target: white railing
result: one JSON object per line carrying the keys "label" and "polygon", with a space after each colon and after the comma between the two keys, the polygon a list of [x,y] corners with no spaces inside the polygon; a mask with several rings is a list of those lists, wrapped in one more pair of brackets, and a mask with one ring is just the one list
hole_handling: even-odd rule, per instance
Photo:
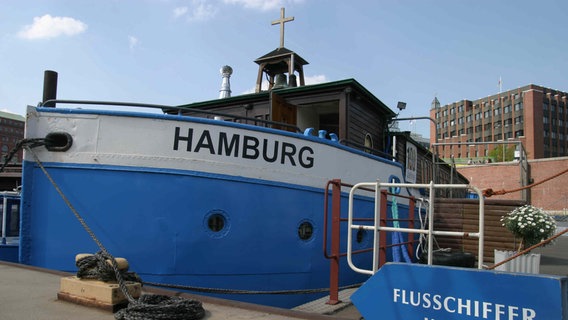
{"label": "white railing", "polygon": [[[364,182],[354,185],[349,192],[347,257],[348,263],[352,270],[360,273],[372,275],[377,272],[379,264],[380,232],[397,232],[426,234],[428,241],[428,247],[427,251],[428,255],[427,265],[432,265],[433,255],[433,236],[472,237],[478,239],[478,269],[483,269],[484,225],[484,200],[482,191],[477,188],[470,185],[460,184],[420,184],[396,183],[383,183],[377,181],[375,182]],[[381,190],[388,187],[401,188],[427,188],[430,190],[428,204],[428,229],[423,229],[380,226]],[[434,189],[468,189],[477,193],[479,202],[479,219],[478,232],[472,233],[468,232],[438,231],[434,231]],[[373,232],[373,264],[371,270],[363,269],[354,265],[352,258],[352,252],[353,238],[352,233],[354,229],[358,230],[362,229]],[[374,225],[357,225],[353,224],[353,202],[356,191],[361,188],[374,188],[375,192],[374,221]]]}

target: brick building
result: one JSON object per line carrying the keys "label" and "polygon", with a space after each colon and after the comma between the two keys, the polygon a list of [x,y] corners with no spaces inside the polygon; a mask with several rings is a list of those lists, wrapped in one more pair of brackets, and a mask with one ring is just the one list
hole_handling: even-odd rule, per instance
{"label": "brick building", "polygon": [[[464,100],[441,106],[436,97],[432,103],[429,117],[436,119],[437,125],[431,124],[430,133],[430,143],[444,144],[439,146],[437,152],[441,158],[470,159],[479,159],[488,158],[493,150],[498,145],[486,144],[481,147],[472,148],[468,143],[481,143],[516,140],[522,142],[527,154],[528,159],[535,159],[568,156],[568,93],[531,84],[525,86],[476,100]],[[453,146],[449,143],[460,143]]]}
{"label": "brick building", "polygon": [[[0,111],[0,148],[2,156],[2,162],[4,158],[16,144],[20,140],[24,138],[24,134],[25,120],[22,116],[10,113]],[[21,164],[23,154],[21,150],[18,154],[16,154],[12,160],[15,163]]]}
{"label": "brick building", "polygon": [[[25,119],[21,116],[14,114],[0,111],[0,145],[1,155],[0,160],[3,165],[5,158],[16,145],[18,141],[24,138]],[[0,191],[10,191],[21,185],[21,166],[23,155],[23,151],[21,150],[14,155],[9,164],[5,167],[3,172],[0,172]]]}
{"label": "brick building", "polygon": [[[521,168],[518,162],[512,161],[509,162],[460,166],[457,168],[460,174],[469,180],[470,184],[483,190],[484,189],[490,188],[496,191],[500,190],[504,190],[508,191],[517,189],[524,186],[521,180]],[[523,199],[523,195],[521,191],[513,192],[502,195],[494,195],[490,199],[507,200],[525,200],[535,206],[540,207],[550,212],[561,212],[564,214],[568,213],[568,194],[566,190],[568,183],[568,173],[532,187],[528,190],[526,199]],[[529,170],[528,179],[530,183],[535,183],[540,182],[557,174],[568,168],[568,157],[555,157],[557,158],[538,159],[528,160]]]}

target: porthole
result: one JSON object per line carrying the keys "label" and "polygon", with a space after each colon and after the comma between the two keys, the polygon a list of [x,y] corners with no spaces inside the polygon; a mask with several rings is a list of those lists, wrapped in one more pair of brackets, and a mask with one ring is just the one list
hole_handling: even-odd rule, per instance
{"label": "porthole", "polygon": [[229,215],[225,212],[221,210],[212,210],[205,215],[203,222],[203,226],[208,234],[213,238],[219,238],[223,237],[227,234],[230,229],[230,222]]}
{"label": "porthole", "polygon": [[361,228],[357,230],[356,237],[356,242],[360,244],[362,243],[366,234],[366,231],[362,228]]}
{"label": "porthole", "polygon": [[358,231],[354,231],[352,235],[352,242],[355,246],[355,248],[363,248],[367,246],[369,242],[369,234],[366,229],[360,228],[356,230]]}
{"label": "porthole", "polygon": [[312,239],[314,233],[314,229],[313,225],[314,224],[309,221],[302,221],[298,227],[298,235],[301,240],[306,241]]}
{"label": "porthole", "polygon": [[214,232],[219,232],[223,230],[225,226],[225,218],[220,214],[214,214],[209,217],[207,222],[208,224],[209,229]]}

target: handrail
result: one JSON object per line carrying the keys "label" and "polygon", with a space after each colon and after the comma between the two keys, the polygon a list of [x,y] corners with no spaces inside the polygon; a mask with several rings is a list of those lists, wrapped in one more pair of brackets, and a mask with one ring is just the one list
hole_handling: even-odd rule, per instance
{"label": "handrail", "polygon": [[383,151],[369,147],[349,140],[344,139],[340,139],[342,140],[339,140],[339,143],[349,147],[356,147],[364,151],[365,152],[369,152],[372,154],[391,160],[395,160],[395,159],[391,154],[383,152]]}
{"label": "handrail", "polygon": [[[377,272],[379,264],[379,258],[380,236],[377,240],[378,234],[382,231],[387,232],[397,231],[397,232],[426,234],[428,237],[428,265],[432,265],[433,255],[433,235],[439,235],[461,237],[471,237],[478,238],[478,269],[483,269],[484,227],[484,200],[482,191],[475,187],[470,185],[460,184],[435,184],[432,182],[428,184],[388,183],[377,182],[365,182],[359,183],[353,186],[349,193],[348,215],[347,258],[348,263],[352,270],[360,273],[372,275]],[[428,230],[412,228],[399,228],[383,226],[380,225],[380,212],[381,204],[380,189],[390,187],[423,188],[429,188]],[[469,232],[435,231],[433,222],[434,206],[434,189],[468,189],[472,190],[478,194],[479,206],[479,217],[478,232],[473,233]],[[361,229],[373,231],[374,235],[373,258],[373,264],[371,270],[360,268],[354,265],[352,258],[352,229]],[[357,189],[363,188],[374,188],[375,192],[375,220],[373,226],[353,224],[353,211],[354,195]]]}
{"label": "handrail", "polygon": [[95,105],[113,106],[134,107],[161,109],[163,113],[168,113],[168,110],[176,110],[178,115],[183,115],[187,113],[201,113],[210,115],[214,115],[237,119],[249,121],[256,123],[263,123],[269,125],[274,125],[286,127],[293,129],[298,133],[303,132],[297,126],[285,123],[274,121],[248,117],[224,113],[215,111],[199,109],[194,109],[181,106],[173,106],[156,104],[152,104],[128,102],[99,101],[83,100],[62,100],[52,99],[42,102],[39,106],[47,107],[48,104],[72,104]]}

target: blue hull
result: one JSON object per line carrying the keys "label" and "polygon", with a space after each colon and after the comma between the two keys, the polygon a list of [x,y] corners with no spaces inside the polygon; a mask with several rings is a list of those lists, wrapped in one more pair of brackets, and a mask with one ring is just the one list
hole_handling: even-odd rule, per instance
{"label": "blue hull", "polygon": [[17,245],[8,245],[0,244],[0,260],[11,262],[18,262],[18,256],[19,246]]}
{"label": "blue hull", "polygon": [[[144,281],[212,288],[264,291],[309,289],[329,287],[329,261],[323,257],[323,189],[318,189],[236,177],[189,172],[134,168],[57,165],[44,164],[55,181],[100,240],[114,256],[127,258],[133,271],[139,274]],[[24,167],[23,214],[22,221],[20,258],[22,263],[58,270],[75,271],[74,258],[77,253],[93,253],[99,250],[40,169],[33,162],[25,162]],[[225,298],[283,307],[293,307],[323,294],[282,295],[218,295]],[[368,277],[352,272],[342,258],[340,277],[341,285],[364,282]],[[223,215],[225,224],[222,231],[212,231],[208,224],[210,215]],[[313,236],[308,240],[299,239],[298,230],[303,221],[313,225]],[[358,211],[373,214],[373,203],[362,198],[358,203]],[[356,264],[364,264],[371,261],[371,253],[366,253],[355,257]],[[367,234],[354,250],[370,247],[372,243]]]}

